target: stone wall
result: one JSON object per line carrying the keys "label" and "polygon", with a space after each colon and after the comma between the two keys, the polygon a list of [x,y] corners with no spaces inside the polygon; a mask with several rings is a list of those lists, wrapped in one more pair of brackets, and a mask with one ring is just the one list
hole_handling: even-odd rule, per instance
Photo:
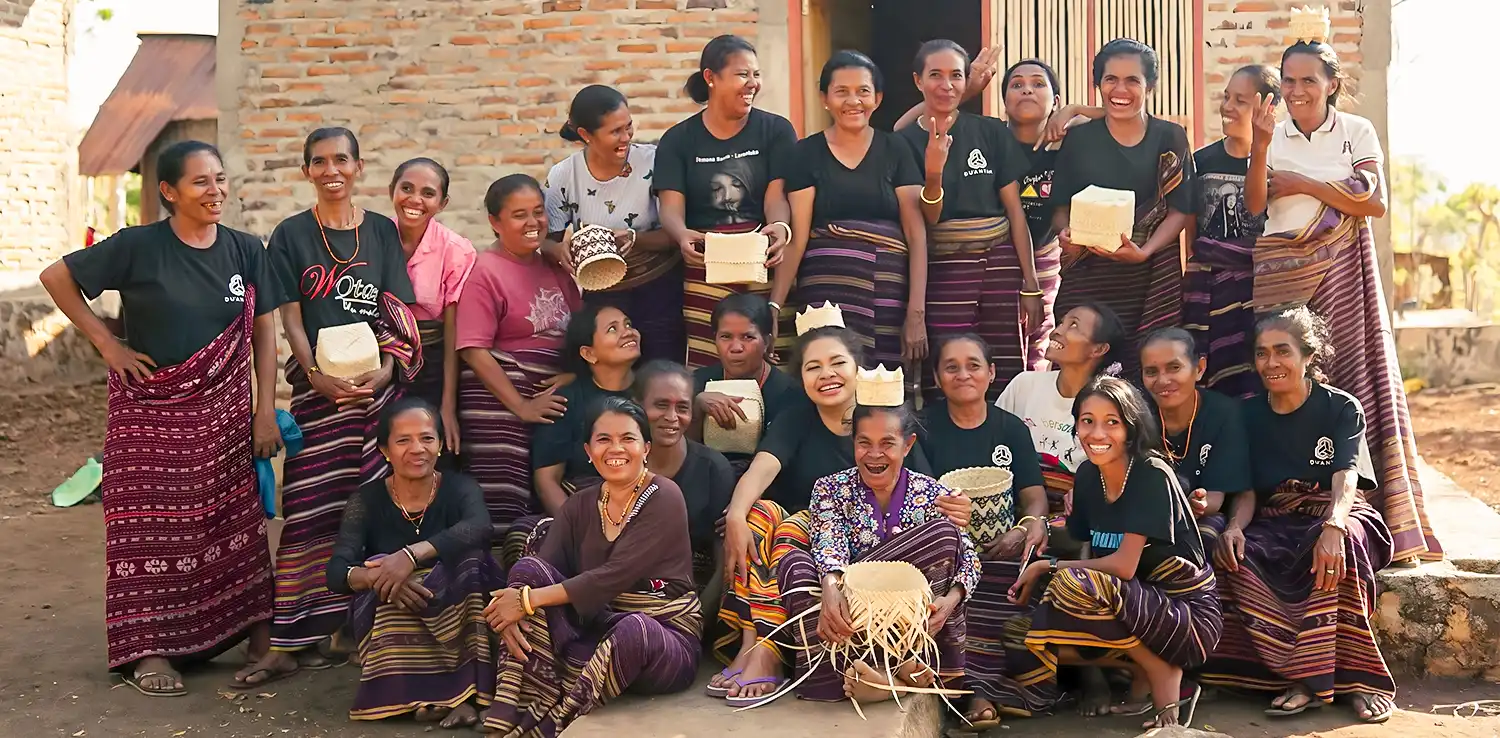
{"label": "stone wall", "polygon": [[266,237],[280,220],[311,205],[312,192],[300,173],[302,140],[314,127],[348,125],[359,136],[366,167],[357,202],[377,212],[390,212],[387,189],[393,168],[405,159],[427,154],[448,166],[453,176],[451,204],[442,221],[478,243],[490,238],[482,207],[483,192],[497,177],[520,170],[541,177],[549,166],[575,150],[557,136],[573,94],[585,84],[613,84],[630,98],[640,137],[650,140],[697,108],[680,90],[705,42],[720,33],[737,33],[756,40],[760,17],[753,0],[428,0],[418,3],[354,0],[334,3],[311,0],[220,0],[219,84],[221,145],[232,180],[231,223]]}
{"label": "stone wall", "polygon": [[0,0],[0,245],[0,271],[9,287],[15,276],[31,276],[72,247],[70,215],[71,184],[76,170],[76,135],[68,122],[67,59],[69,48],[69,24],[75,0]]}

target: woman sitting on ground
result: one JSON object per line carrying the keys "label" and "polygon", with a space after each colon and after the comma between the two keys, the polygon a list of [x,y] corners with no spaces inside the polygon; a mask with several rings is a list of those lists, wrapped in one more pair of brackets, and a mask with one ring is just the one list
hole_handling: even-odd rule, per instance
{"label": "woman sitting on ground", "polygon": [[683,494],[675,483],[647,468],[652,438],[643,410],[628,399],[605,396],[585,420],[587,453],[602,479],[564,501],[536,555],[523,558],[509,572],[510,587],[498,593],[484,613],[507,648],[500,656],[494,701],[484,717],[484,730],[506,736],[553,738],[575,720],[626,691],[638,694],[669,694],[692,685],[700,657],[701,609],[692,578],[691,542],[683,533],[689,525]]}
{"label": "woman sitting on ground", "polygon": [[634,398],[644,409],[653,440],[647,463],[651,471],[671,479],[681,488],[688,508],[689,534],[692,543],[694,580],[705,608],[705,621],[710,622],[717,612],[723,586],[723,567],[721,562],[723,517],[735,486],[734,470],[724,455],[686,436],[692,421],[692,376],[680,363],[655,359],[637,371],[633,391]]}
{"label": "woman sitting on ground", "polygon": [[1247,402],[1243,413],[1252,451],[1254,496],[1242,495],[1232,504],[1234,512],[1220,536],[1220,583],[1227,610],[1224,636],[1201,678],[1206,683],[1254,689],[1285,686],[1266,713],[1273,716],[1296,715],[1346,694],[1361,721],[1384,723],[1394,711],[1395,684],[1372,635],[1370,615],[1375,610],[1376,572],[1390,564],[1393,548],[1391,532],[1365,496],[1375,485],[1365,438],[1365,416],[1361,404],[1350,394],[1323,384],[1320,367],[1331,356],[1328,329],[1323,320],[1303,306],[1262,319],[1256,330],[1254,363],[1267,391]]}
{"label": "woman sitting on ground", "polygon": [[[1013,591],[1013,602],[1027,602],[1034,591],[1045,586],[1045,593],[1025,631],[1024,647],[1009,650],[1007,666],[1014,678],[1008,706],[1033,711],[1047,709],[1057,700],[1056,673],[1058,665],[1083,664],[1132,670],[1131,702],[1150,700],[1156,713],[1146,728],[1190,723],[1198,694],[1181,701],[1183,670],[1203,664],[1218,641],[1223,624],[1213,579],[1187,498],[1174,471],[1161,456],[1160,431],[1144,398],[1132,384],[1114,377],[1098,377],[1079,394],[1073,407],[1078,436],[1089,457],[1077,475],[1068,527],[1071,537],[1087,542],[1086,556],[1080,560],[1038,561],[1026,567]],[[1027,624],[1022,620],[1012,623],[1017,635]],[[1185,720],[1177,714],[1184,702],[1188,707]],[[1150,713],[1151,706],[1131,714]]]}
{"label": "woman sitting on ground", "polygon": [[531,460],[538,513],[515,521],[506,536],[503,557],[507,567],[531,551],[545,533],[542,521],[556,515],[562,504],[573,491],[593,481],[598,476],[584,449],[588,428],[583,424],[596,403],[607,397],[629,398],[634,375],[632,367],[640,356],[641,337],[623,311],[611,306],[585,305],[573,314],[566,329],[562,360],[564,369],[578,378],[554,393],[563,401],[563,412],[554,422],[533,426]]}
{"label": "woman sitting on ground", "polygon": [[[762,433],[785,409],[795,404],[806,404],[806,397],[791,374],[777,369],[771,362],[774,316],[769,303],[763,296],[751,293],[729,295],[717,304],[712,314],[711,323],[718,362],[693,371],[695,412],[699,422],[714,422],[726,430],[732,430],[747,417],[736,399],[720,393],[706,391],[708,382],[723,380],[753,380],[759,383],[764,417]],[[726,453],[738,476],[749,467],[754,454]],[[695,427],[694,438],[702,441],[702,427]]]}
{"label": "woman sitting on ground", "polygon": [[384,412],[376,432],[376,444],[392,466],[392,477],[365,483],[347,503],[327,573],[329,591],[356,595],[349,617],[359,648],[361,673],[351,720],[376,720],[413,713],[419,722],[440,722],[443,729],[474,725],[494,690],[492,641],[485,634],[484,608],[492,590],[503,585],[502,571],[489,553],[493,531],[480,487],[466,475],[436,471],[442,453],[443,423],[437,410],[420,397],[397,400]]}
{"label": "woman sitting on ground", "polygon": [[904,462],[916,443],[916,414],[907,406],[873,407],[860,405],[854,412],[855,467],[820,479],[813,487],[811,505],[811,552],[793,549],[781,557],[776,568],[784,605],[790,613],[801,613],[817,605],[818,614],[789,629],[796,649],[798,676],[811,672],[796,688],[801,698],[831,702],[848,697],[864,704],[892,698],[891,677],[865,661],[835,664],[818,645],[847,642],[854,633],[848,603],[842,590],[844,568],[859,561],[903,561],[923,571],[932,587],[933,607],[926,626],[937,642],[938,669],[914,659],[902,663],[892,675],[904,687],[960,689],[964,674],[964,605],[978,585],[981,565],[972,540],[950,520],[937,501],[957,494],[929,476],[907,469]]}

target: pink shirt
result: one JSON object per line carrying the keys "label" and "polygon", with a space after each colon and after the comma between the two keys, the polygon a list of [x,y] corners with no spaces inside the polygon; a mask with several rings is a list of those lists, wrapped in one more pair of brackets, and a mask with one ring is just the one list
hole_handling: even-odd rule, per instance
{"label": "pink shirt", "polygon": [[581,293],[569,275],[537,254],[526,264],[497,247],[480,253],[459,300],[457,312],[457,349],[480,348],[507,351],[543,348],[560,349],[571,313],[582,305]]}
{"label": "pink shirt", "polygon": [[477,254],[470,241],[433,219],[429,224],[419,244],[407,262],[407,270],[415,295],[415,303],[410,306],[417,320],[441,320],[446,306],[457,303],[465,283],[476,262]]}

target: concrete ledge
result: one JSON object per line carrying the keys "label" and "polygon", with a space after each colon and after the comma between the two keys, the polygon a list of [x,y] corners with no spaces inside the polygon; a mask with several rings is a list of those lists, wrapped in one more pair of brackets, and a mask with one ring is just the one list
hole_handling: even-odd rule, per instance
{"label": "concrete ledge", "polygon": [[868,719],[863,721],[848,702],[824,703],[802,701],[789,694],[768,705],[738,714],[722,701],[705,696],[702,691],[717,664],[705,666],[693,688],[681,694],[648,698],[624,696],[583,717],[563,732],[565,738],[718,738],[722,736],[743,736],[747,738],[934,738],[940,734],[942,711],[946,709],[938,698],[930,695],[916,695],[901,698],[902,711],[892,701],[863,708]]}

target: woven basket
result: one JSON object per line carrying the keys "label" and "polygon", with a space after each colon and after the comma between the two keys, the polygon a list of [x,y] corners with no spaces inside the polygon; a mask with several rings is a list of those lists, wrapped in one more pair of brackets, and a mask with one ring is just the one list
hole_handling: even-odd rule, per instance
{"label": "woven basket", "polygon": [[874,648],[884,652],[899,662],[921,652],[929,639],[925,628],[932,600],[931,585],[921,571],[912,564],[900,561],[857,562],[845,568],[842,590],[848,603],[851,622],[855,633],[849,644],[856,649]]}
{"label": "woven basket", "polygon": [[968,533],[977,544],[989,543],[1008,532],[1014,524],[1014,508],[1013,475],[1009,470],[997,467],[971,467],[952,471],[942,476],[939,481],[942,485],[966,495],[973,502]]}
{"label": "woven basket", "polygon": [[715,284],[762,284],[769,281],[769,273],[765,266],[768,252],[769,239],[763,234],[756,232],[730,234],[710,232],[706,234],[704,244],[705,282]]}
{"label": "woven basket", "polygon": [[703,439],[705,445],[722,453],[753,454],[757,450],[764,423],[764,402],[758,382],[754,380],[717,380],[707,382],[704,392],[714,392],[742,399],[738,406],[746,414],[747,420],[737,420],[735,429],[725,429],[710,417],[703,425]]}
{"label": "woven basket", "polygon": [[381,368],[381,360],[379,344],[369,323],[358,322],[344,325],[325,327],[318,331],[315,352],[315,361],[319,370],[326,375],[341,379],[352,379]]}
{"label": "woven basket", "polygon": [[627,264],[619,254],[614,233],[610,229],[596,225],[588,225],[574,233],[569,244],[570,257],[578,285],[585,291],[601,291],[611,288],[623,279],[627,271]]}

